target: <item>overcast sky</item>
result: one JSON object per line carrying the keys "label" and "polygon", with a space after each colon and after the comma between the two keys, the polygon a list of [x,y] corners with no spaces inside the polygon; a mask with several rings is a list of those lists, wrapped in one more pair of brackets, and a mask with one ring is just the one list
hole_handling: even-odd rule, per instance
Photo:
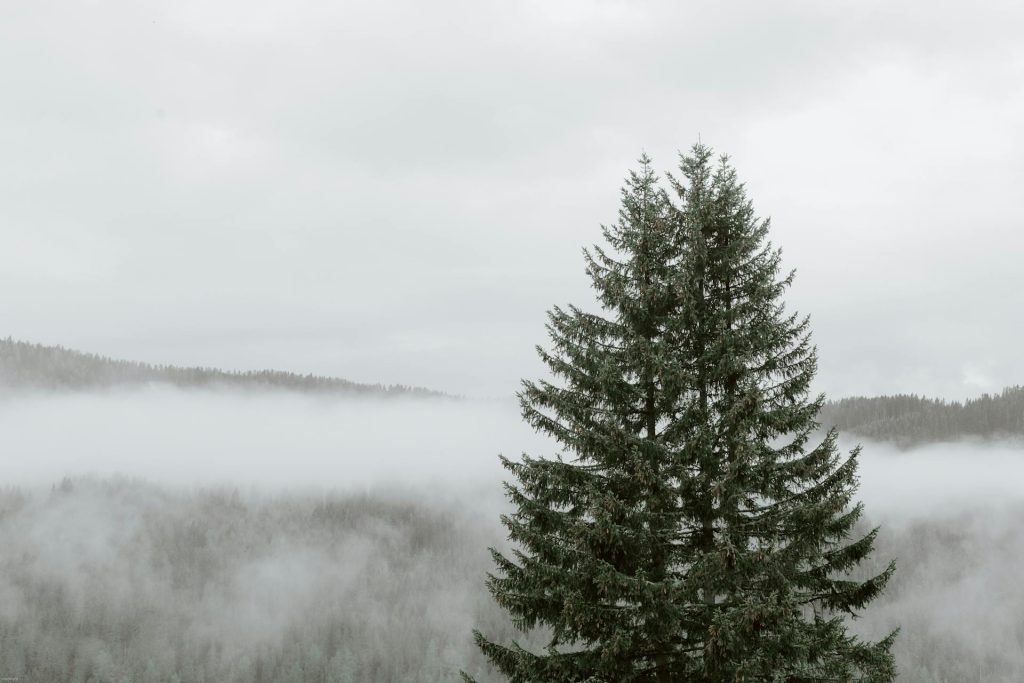
{"label": "overcast sky", "polygon": [[818,387],[833,396],[901,391],[961,397],[1024,381],[1024,221],[1019,205],[1024,176],[1024,9],[1019,3],[773,2],[385,2],[176,0],[172,2],[7,0],[0,10],[0,334],[139,360],[244,369],[270,367],[375,382],[415,384],[474,395],[508,395],[520,378],[541,373],[532,345],[544,341],[544,311],[553,304],[591,300],[579,249],[599,238],[599,224],[614,220],[621,180],[643,149],[666,171],[697,138],[731,155],[761,215],[773,217],[773,239],[799,274],[788,301],[810,315],[821,358]]}

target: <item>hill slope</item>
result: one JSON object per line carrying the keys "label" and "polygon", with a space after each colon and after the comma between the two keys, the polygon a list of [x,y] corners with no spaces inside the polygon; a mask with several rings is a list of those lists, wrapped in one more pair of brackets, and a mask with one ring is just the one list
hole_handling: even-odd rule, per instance
{"label": "hill slope", "polygon": [[[158,365],[120,360],[63,348],[17,341],[0,338],[0,388],[90,389],[158,383],[182,387],[220,387],[277,389],[297,392],[342,393],[387,396],[424,396],[447,397],[444,393],[418,387],[362,384],[339,378],[300,374],[271,370],[233,372],[210,368]],[[823,427],[837,426],[841,433],[895,444],[902,447],[956,440],[967,437],[988,438],[1024,437],[1024,386],[1013,386],[995,394],[959,402],[905,394],[874,397],[852,397],[826,402],[818,418]]]}
{"label": "hill slope", "polygon": [[183,387],[204,387],[269,388],[305,392],[334,392],[387,395],[447,396],[443,393],[417,387],[361,384],[338,378],[299,374],[270,370],[232,372],[209,368],[156,365],[114,359],[64,348],[17,341],[0,338],[0,388],[88,389],[160,383]]}
{"label": "hill slope", "polygon": [[1016,386],[1004,389],[1000,394],[985,394],[978,398],[959,402],[908,395],[846,398],[825,404],[818,421],[825,427],[835,425],[840,431],[876,440],[894,443],[902,447],[961,439],[967,437],[991,438],[1024,437],[1024,387]]}

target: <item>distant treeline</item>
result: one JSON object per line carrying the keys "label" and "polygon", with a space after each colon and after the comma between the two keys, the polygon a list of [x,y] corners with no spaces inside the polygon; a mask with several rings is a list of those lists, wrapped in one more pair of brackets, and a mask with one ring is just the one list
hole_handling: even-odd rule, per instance
{"label": "distant treeline", "polygon": [[328,392],[391,395],[446,396],[442,393],[422,388],[400,385],[361,384],[343,379],[270,370],[234,372],[210,368],[158,365],[114,359],[64,348],[18,341],[0,338],[0,388],[90,389],[153,383],[164,383],[182,387],[201,387],[270,388],[304,392]]}
{"label": "distant treeline", "polygon": [[1014,386],[1003,390],[1000,394],[988,394],[961,402],[927,398],[915,395],[900,395],[869,398],[862,397],[846,398],[825,404],[818,421],[825,427],[836,426],[840,431],[875,440],[891,442],[902,447],[956,440],[967,437],[991,438],[1024,437],[1024,387]]}

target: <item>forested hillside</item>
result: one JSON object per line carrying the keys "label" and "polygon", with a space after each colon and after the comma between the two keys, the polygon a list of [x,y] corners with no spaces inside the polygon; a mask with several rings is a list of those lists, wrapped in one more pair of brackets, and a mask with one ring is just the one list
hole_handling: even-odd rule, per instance
{"label": "forested hillside", "polygon": [[0,339],[0,388],[87,389],[153,383],[164,383],[182,387],[218,386],[244,388],[271,388],[307,392],[338,392],[386,395],[410,395],[441,396],[445,394],[426,389],[399,385],[390,386],[363,384],[337,378],[268,370],[232,372],[208,368],[159,365],[113,359],[94,354],[80,352],[57,346],[47,346],[8,339]]}
{"label": "forested hillside", "polygon": [[871,439],[889,442],[905,447],[921,444],[955,440],[967,437],[1000,438],[1024,436],[1024,386],[1014,386],[1003,390],[1000,394],[988,394],[961,402],[927,398],[915,395],[900,395],[869,398],[853,397],[827,403],[820,414],[819,420],[824,427],[835,425],[843,432]]}
{"label": "forested hillside", "polygon": [[[269,370],[234,372],[211,368],[159,365],[115,359],[65,348],[25,342],[0,338],[0,389],[91,389],[150,384],[167,384],[180,387],[206,387],[261,388],[311,393],[348,393],[389,396],[448,396],[440,392],[418,387],[399,385],[364,384],[338,378]],[[818,419],[824,428],[835,425],[842,433],[895,444],[904,447],[955,440],[967,437],[986,438],[1024,437],[1024,385],[1005,388],[1000,394],[988,394],[961,402],[929,398],[912,394],[872,397],[852,397],[826,402]]]}
{"label": "forested hillside", "polygon": [[468,517],[443,507],[360,496],[241,498],[237,493],[210,491],[184,494],[133,481],[65,481],[48,494],[0,490],[0,540],[7,550],[0,558],[0,674],[25,683],[75,682],[80,683],[354,683],[358,681],[439,683],[456,680],[461,668],[492,681],[467,635],[470,626],[485,623],[511,638],[512,629],[496,615],[476,579],[486,569],[484,547],[495,540]]}
{"label": "forested hillside", "polygon": [[[499,681],[467,635],[472,625],[537,650],[547,641],[543,631],[525,637],[513,630],[478,578],[491,566],[485,546],[506,547],[500,531],[480,519],[479,511],[370,495],[322,495],[255,496],[223,489],[185,492],[133,480],[65,480],[51,491],[0,489],[0,596],[0,675],[26,683],[308,683],[448,683],[463,669],[482,682]],[[883,525],[878,561],[898,553],[901,567],[877,607],[855,622],[858,633],[876,638],[901,622],[905,628],[894,649],[902,683],[971,682],[1019,682],[1024,659],[1019,621],[1024,601],[1013,566],[1024,550],[1022,535],[1008,532],[1024,523],[1024,509],[998,516],[956,515],[939,520]]]}

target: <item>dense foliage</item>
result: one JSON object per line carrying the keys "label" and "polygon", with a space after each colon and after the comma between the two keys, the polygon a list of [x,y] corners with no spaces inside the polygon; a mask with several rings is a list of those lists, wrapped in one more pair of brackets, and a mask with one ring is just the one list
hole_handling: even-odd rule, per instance
{"label": "dense foliage", "polygon": [[890,442],[906,447],[927,443],[951,441],[967,437],[991,438],[1024,437],[1024,387],[1014,386],[994,395],[987,394],[961,402],[927,398],[914,395],[899,395],[868,398],[862,397],[846,398],[825,404],[819,418],[821,422],[869,439]]}
{"label": "dense foliage", "polygon": [[163,383],[181,387],[269,388],[302,391],[356,393],[365,394],[442,396],[443,394],[422,388],[397,385],[388,386],[361,384],[338,378],[297,374],[271,370],[232,372],[209,368],[156,365],[115,359],[71,350],[58,346],[47,346],[8,339],[0,339],[0,388],[91,389],[151,383]]}
{"label": "dense foliage", "polygon": [[[48,492],[0,489],[0,677],[17,677],[20,683],[216,683],[242,681],[429,683],[452,681],[459,668],[490,681],[483,659],[464,629],[470,623],[498,637],[512,637],[512,629],[479,580],[487,559],[481,547],[500,538],[498,526],[481,526],[476,511],[366,495],[297,495],[269,497],[226,491],[181,492],[138,482],[75,480]],[[881,598],[854,625],[867,638],[886,634],[896,622],[905,626],[893,649],[902,683],[1018,683],[1024,666],[1024,632],[1019,628],[1024,600],[1015,568],[1024,556],[1024,510],[988,509],[931,520],[891,516],[879,537],[878,556],[900,555],[900,567]],[[863,568],[866,576],[883,565]]]}
{"label": "dense foliage", "polygon": [[483,595],[471,590],[486,558],[479,550],[490,536],[457,511],[363,496],[240,497],[237,492],[211,491],[184,494],[130,481],[66,481],[48,494],[0,493],[0,675],[28,683],[355,683],[360,681],[441,683],[456,679],[460,668],[480,670],[484,661],[466,634],[473,624],[508,630]]}
{"label": "dense foliage", "polygon": [[853,535],[862,507],[851,503],[856,486],[856,452],[841,457],[833,430],[817,445],[809,445],[823,399],[807,397],[817,364],[806,320],[785,312],[781,299],[793,276],[780,274],[780,253],[767,242],[768,223],[757,218],[736,173],[724,158],[716,165],[708,148],[698,145],[681,161],[679,181],[672,180],[678,206],[660,189],[646,157],[624,186],[619,222],[602,230],[607,244],[585,254],[601,312],[556,308],[549,314],[550,350],[538,349],[554,379],[525,383],[520,396],[524,419],[559,442],[565,457],[502,459],[517,481],[506,488],[516,511],[502,518],[517,549],[509,554],[493,551],[497,571],[487,582],[494,597],[521,629],[551,628],[549,643],[540,653],[476,633],[477,642],[497,669],[513,682],[892,680],[891,633],[872,644],[847,634],[848,617],[879,595],[894,567],[856,581],[849,574],[870,554],[877,530]]}

